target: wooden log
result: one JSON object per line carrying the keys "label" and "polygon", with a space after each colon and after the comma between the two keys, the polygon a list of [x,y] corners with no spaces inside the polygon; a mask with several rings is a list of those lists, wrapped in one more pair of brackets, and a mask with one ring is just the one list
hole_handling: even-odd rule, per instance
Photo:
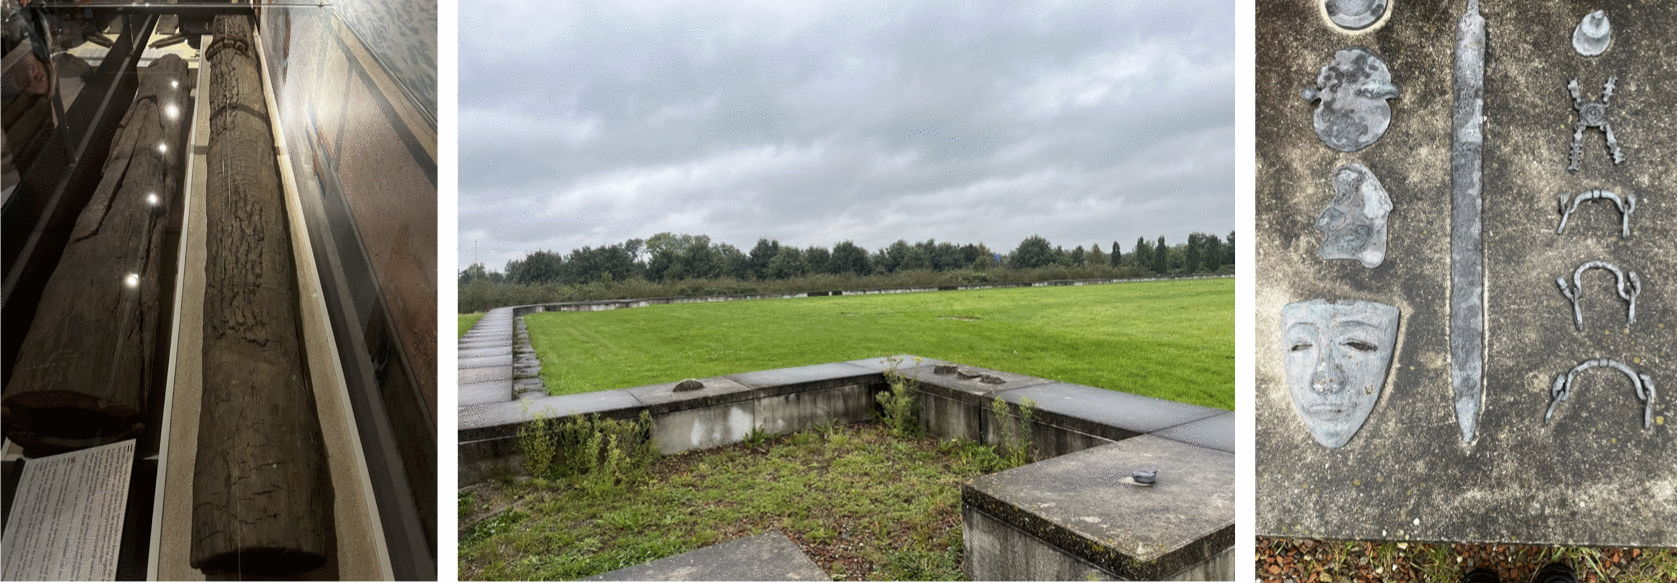
{"label": "wooden log", "polygon": [[159,279],[166,252],[163,248],[164,217],[176,198],[181,171],[180,142],[185,120],[187,64],[176,55],[159,58],[142,72],[136,97],[118,129],[98,187],[77,220],[71,238],[48,281],[4,392],[3,415],[6,436],[23,446],[28,456],[48,455],[137,437],[145,430],[147,404],[158,364],[155,341],[162,311]]}
{"label": "wooden log", "polygon": [[210,124],[207,159],[205,296],[203,318],[203,392],[195,473],[191,565],[209,574],[230,574],[266,579],[320,568],[333,546],[332,497],[329,470],[303,351],[296,276],[286,211],[249,18],[244,16],[218,16],[213,25],[214,38],[206,53],[210,68],[207,101]]}

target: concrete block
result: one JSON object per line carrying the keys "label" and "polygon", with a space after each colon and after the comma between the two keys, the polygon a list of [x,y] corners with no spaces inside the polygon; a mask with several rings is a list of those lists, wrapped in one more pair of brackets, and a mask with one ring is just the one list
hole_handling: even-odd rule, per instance
{"label": "concrete block", "polygon": [[644,408],[627,390],[614,390],[465,406],[459,408],[459,438],[461,442],[515,436],[519,427],[536,418],[559,418],[575,415],[599,414],[614,418],[634,418]]}
{"label": "concrete block", "polygon": [[766,397],[756,401],[755,429],[770,434],[784,434],[826,423],[843,424],[867,422],[873,419],[873,392],[867,384],[856,384],[818,391],[802,392]]}
{"label": "concrete block", "polygon": [[[942,360],[920,357],[913,355],[902,354],[886,357],[882,357],[849,361],[845,363],[865,367],[873,371],[882,373],[888,370],[903,370],[950,363]],[[896,359],[895,363],[890,361]]]}
{"label": "concrete block", "polygon": [[508,355],[512,354],[512,350],[510,346],[504,348],[499,346],[495,347],[483,348],[461,349],[457,349],[457,358],[462,359],[493,356]]}
{"label": "concrete block", "polygon": [[795,543],[778,531],[771,531],[764,534],[717,544],[686,553],[584,579],[600,581],[772,581],[831,580]]}
{"label": "concrete block", "polygon": [[[1161,580],[1216,560],[1234,544],[1234,455],[1152,436],[1144,435],[974,479],[963,487],[963,515],[973,514],[968,508],[1027,536],[1017,536],[996,528],[985,531],[984,517],[975,515],[964,527],[968,539],[967,572],[975,579],[1020,580],[1039,577],[1034,571],[1062,572],[1084,562],[1118,579]],[[1127,486],[1118,481],[1136,469],[1156,469],[1159,481],[1152,487]],[[1053,560],[1043,549],[1015,548],[1024,539],[1033,539],[1070,558]],[[1216,578],[1233,579],[1232,562],[1229,571]]]}
{"label": "concrete block", "polygon": [[1233,454],[1236,443],[1234,411],[1233,411],[1153,432],[1152,435]]}
{"label": "concrete block", "polygon": [[510,362],[506,365],[475,368],[460,368],[457,372],[457,382],[462,385],[495,381],[510,381],[513,377]]}
{"label": "concrete block", "polygon": [[668,412],[653,419],[653,436],[662,456],[691,450],[711,448],[743,441],[755,427],[755,402],[745,402],[726,405]]}
{"label": "concrete block", "polygon": [[510,352],[498,355],[473,357],[469,358],[465,357],[457,357],[457,367],[458,369],[511,366],[513,363],[513,358]]}
{"label": "concrete block", "polygon": [[704,388],[693,391],[675,392],[674,388],[680,381],[675,381],[627,389],[629,393],[633,395],[655,415],[670,411],[708,407],[748,399],[749,388],[727,377],[710,377],[698,380],[704,384]]}
{"label": "concrete block", "polygon": [[1219,415],[1229,411],[1075,384],[1054,382],[994,394],[1010,403],[1018,404],[1025,398],[1033,399],[1040,415],[1046,419],[1085,432],[1117,440]]}
{"label": "concrete block", "polygon": [[484,382],[458,385],[458,405],[462,407],[490,403],[506,402],[514,398],[512,382],[506,381],[488,381]]}
{"label": "concrete block", "polygon": [[877,375],[878,372],[863,366],[842,362],[836,362],[796,367],[742,373],[726,376],[730,379],[744,386],[752,388],[806,384],[826,382],[835,384],[843,384],[857,378]]}

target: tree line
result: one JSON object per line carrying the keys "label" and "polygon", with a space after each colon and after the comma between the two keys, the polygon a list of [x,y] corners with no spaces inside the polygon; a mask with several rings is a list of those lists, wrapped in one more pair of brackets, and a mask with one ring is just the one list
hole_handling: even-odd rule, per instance
{"label": "tree line", "polygon": [[930,240],[914,243],[900,240],[872,253],[848,240],[829,247],[813,246],[802,248],[762,237],[748,253],[726,243],[715,243],[706,235],[660,233],[647,239],[631,239],[619,244],[575,249],[566,254],[542,250],[508,262],[503,271],[492,271],[476,262],[458,274],[464,300],[464,287],[473,284],[560,285],[571,286],[594,285],[637,280],[665,284],[694,280],[732,279],[741,282],[772,282],[819,275],[845,277],[884,276],[907,272],[959,273],[969,279],[990,280],[977,274],[1010,270],[1038,270],[1057,267],[1108,276],[1184,275],[1233,271],[1235,234],[1231,231],[1225,239],[1212,234],[1192,233],[1185,242],[1169,245],[1162,235],[1155,242],[1141,236],[1127,252],[1115,240],[1107,250],[1099,243],[1067,250],[1033,234],[1008,253],[996,253],[983,244],[959,244]]}

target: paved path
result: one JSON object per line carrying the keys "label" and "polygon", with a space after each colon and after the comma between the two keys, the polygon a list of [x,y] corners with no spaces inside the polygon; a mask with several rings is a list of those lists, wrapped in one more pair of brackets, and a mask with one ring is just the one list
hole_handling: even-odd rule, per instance
{"label": "paved path", "polygon": [[509,400],[513,398],[513,375],[514,319],[512,307],[493,309],[480,319],[458,342],[458,406],[463,406]]}

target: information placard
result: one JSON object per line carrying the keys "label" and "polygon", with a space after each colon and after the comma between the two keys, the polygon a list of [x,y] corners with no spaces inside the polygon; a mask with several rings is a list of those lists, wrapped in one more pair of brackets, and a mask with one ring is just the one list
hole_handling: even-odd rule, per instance
{"label": "information placard", "polygon": [[26,461],[5,530],[3,578],[8,581],[27,580],[112,580],[115,575],[136,444],[134,439],[108,445]]}

